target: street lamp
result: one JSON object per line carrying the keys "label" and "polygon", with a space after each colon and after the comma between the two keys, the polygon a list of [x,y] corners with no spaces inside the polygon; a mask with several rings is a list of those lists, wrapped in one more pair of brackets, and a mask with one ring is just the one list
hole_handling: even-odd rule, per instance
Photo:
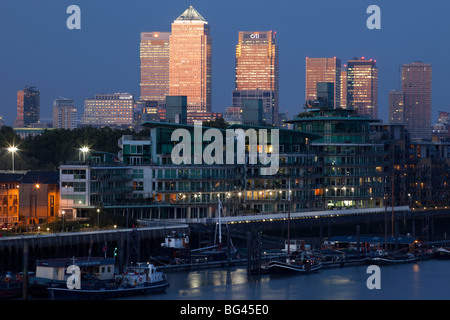
{"label": "street lamp", "polygon": [[98,224],[97,222],[98,228],[99,230],[99,216],[100,210],[98,207],[97,212],[97,218],[98,222],[97,220]]}
{"label": "street lamp", "polygon": [[83,152],[83,161],[86,161],[86,153],[90,152],[89,151],[89,148],[85,146],[83,148],[82,146],[79,150],[82,154]]}
{"label": "street lamp", "polygon": [[7,150],[9,152],[12,154],[12,173],[14,173],[14,155],[18,150],[18,148],[14,146],[10,146],[12,147],[8,147]]}
{"label": "street lamp", "polygon": [[65,216],[65,212],[66,211],[62,210],[62,232],[64,232],[64,228]]}

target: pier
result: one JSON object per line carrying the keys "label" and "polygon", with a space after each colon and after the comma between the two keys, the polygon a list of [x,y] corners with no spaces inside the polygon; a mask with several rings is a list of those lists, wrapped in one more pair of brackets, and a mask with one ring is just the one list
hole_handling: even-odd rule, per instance
{"label": "pier", "polygon": [[70,232],[50,234],[24,235],[0,238],[0,272],[29,270],[33,271],[35,267],[35,261],[39,259],[79,256],[103,256],[112,257],[117,255],[119,270],[129,263],[148,259],[154,249],[159,248],[163,238],[174,233],[189,233],[189,228],[187,224],[180,224],[156,222],[146,222],[146,227],[128,229]]}

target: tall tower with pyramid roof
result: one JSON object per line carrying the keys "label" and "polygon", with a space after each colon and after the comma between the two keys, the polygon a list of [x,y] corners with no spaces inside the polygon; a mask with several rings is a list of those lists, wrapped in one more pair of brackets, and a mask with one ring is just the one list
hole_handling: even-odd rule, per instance
{"label": "tall tower with pyramid roof", "polygon": [[187,96],[188,112],[211,112],[212,64],[212,40],[208,23],[196,9],[191,6],[172,22],[172,27],[170,39],[170,57],[169,86],[169,95]]}

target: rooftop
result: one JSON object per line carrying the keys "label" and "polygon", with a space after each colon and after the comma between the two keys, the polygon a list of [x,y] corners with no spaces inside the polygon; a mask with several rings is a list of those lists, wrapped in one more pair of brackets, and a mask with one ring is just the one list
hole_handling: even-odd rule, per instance
{"label": "rooftop", "polygon": [[184,11],[175,21],[199,21],[206,22],[206,21],[202,16],[196,9],[191,6],[189,6],[189,8]]}

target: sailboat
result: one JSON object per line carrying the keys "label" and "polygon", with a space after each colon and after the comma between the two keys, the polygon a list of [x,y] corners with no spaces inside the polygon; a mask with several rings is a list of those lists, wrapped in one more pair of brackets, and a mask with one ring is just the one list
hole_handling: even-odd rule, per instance
{"label": "sailboat", "polygon": [[266,267],[269,273],[274,274],[302,273],[310,273],[317,272],[323,266],[319,258],[312,255],[307,254],[304,250],[300,251],[296,251],[291,254],[290,226],[291,200],[291,195],[290,180],[289,178],[288,209],[287,247],[287,255],[284,261],[278,261],[276,260],[268,262]]}
{"label": "sailboat", "polygon": [[219,198],[218,203],[217,211],[218,219],[218,223],[216,226],[216,234],[218,229],[218,244],[216,244],[216,240],[214,240],[214,245],[207,247],[196,249],[191,249],[191,258],[192,260],[200,258],[204,258],[213,261],[227,261],[228,257],[232,258],[236,252],[236,250],[230,240],[231,248],[224,247],[222,241],[222,228],[221,217],[223,213],[223,209],[221,200]]}

